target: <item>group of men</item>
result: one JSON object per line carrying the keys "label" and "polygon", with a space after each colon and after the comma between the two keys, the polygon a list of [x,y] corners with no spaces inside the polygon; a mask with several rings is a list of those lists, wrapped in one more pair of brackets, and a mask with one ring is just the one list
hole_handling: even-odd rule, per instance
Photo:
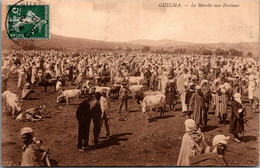
{"label": "group of men", "polygon": [[[203,129],[207,126],[207,115],[210,108],[214,109],[216,117],[218,118],[220,123],[225,123],[227,116],[227,111],[228,101],[232,101],[231,106],[232,112],[230,124],[230,133],[234,135],[234,141],[241,142],[237,134],[243,132],[243,126],[245,110],[242,104],[241,97],[247,95],[255,113],[258,106],[259,78],[258,74],[259,68],[258,61],[251,58],[215,56],[185,55],[157,54],[131,53],[133,54],[97,53],[78,53],[55,51],[12,51],[12,53],[4,54],[2,58],[2,92],[7,89],[8,76],[17,75],[18,79],[17,88],[23,88],[28,81],[31,84],[35,84],[39,75],[50,76],[57,79],[63,77],[77,84],[83,84],[85,79],[91,78],[95,78],[95,75],[108,75],[110,78],[110,82],[115,83],[115,77],[121,77],[126,79],[130,76],[141,76],[143,79],[142,84],[149,89],[155,90],[159,90],[163,93],[167,92],[168,86],[174,83],[175,94],[175,98],[180,97],[183,112],[188,118],[193,119],[197,126]],[[89,136],[90,124],[93,119],[94,125],[94,143],[97,148],[100,135],[101,127],[104,121],[106,129],[106,137],[110,137],[109,121],[110,101],[107,95],[107,90],[102,90],[102,93],[89,93],[86,98],[79,106],[76,112],[76,116],[79,124],[78,131],[78,151],[86,151],[89,147]],[[127,104],[129,91],[126,80],[122,83],[123,87],[120,90],[120,103],[118,113],[122,114],[122,107],[125,106],[125,112],[128,113]]]}
{"label": "group of men", "polygon": [[[76,116],[78,121],[79,126],[78,127],[78,143],[77,147],[79,151],[84,152],[84,151],[89,149],[90,148],[89,143],[89,134],[91,121],[93,121],[93,127],[94,143],[94,147],[97,148],[99,147],[98,139],[100,136],[101,128],[104,122],[106,130],[106,138],[110,137],[109,119],[110,105],[110,101],[108,97],[107,96],[107,90],[103,89],[101,94],[100,92],[89,94],[88,94],[84,101],[80,103],[76,112]],[[94,98],[92,95],[94,94]]]}

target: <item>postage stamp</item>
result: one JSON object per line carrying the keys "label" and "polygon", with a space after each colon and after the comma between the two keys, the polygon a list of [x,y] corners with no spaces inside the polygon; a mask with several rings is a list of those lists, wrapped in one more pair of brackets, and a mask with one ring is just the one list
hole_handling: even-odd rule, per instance
{"label": "postage stamp", "polygon": [[47,39],[50,37],[49,26],[49,5],[42,5],[36,4],[38,5],[7,5],[8,14],[7,19],[8,23],[7,24],[7,28],[8,38],[15,39]]}

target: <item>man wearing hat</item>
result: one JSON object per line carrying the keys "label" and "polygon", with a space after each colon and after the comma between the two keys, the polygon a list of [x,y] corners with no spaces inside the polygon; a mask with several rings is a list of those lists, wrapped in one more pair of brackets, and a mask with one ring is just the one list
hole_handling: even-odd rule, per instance
{"label": "man wearing hat", "polygon": [[224,155],[228,141],[229,137],[227,137],[223,135],[217,135],[213,138],[213,142],[212,143],[214,148],[212,152],[204,154],[202,154],[194,156],[190,156],[190,166],[228,166],[228,165],[224,157]]}
{"label": "man wearing hat", "polygon": [[119,93],[120,97],[120,101],[121,101],[119,106],[119,110],[118,113],[121,114],[122,106],[125,105],[125,110],[126,114],[128,112],[127,109],[127,105],[128,95],[130,91],[129,90],[127,86],[127,83],[123,82],[125,83],[122,83],[122,87],[120,89]]}
{"label": "man wearing hat", "polygon": [[241,142],[239,137],[238,134],[238,133],[242,133],[244,130],[244,119],[243,121],[244,113],[244,109],[242,105],[241,96],[239,93],[237,93],[234,95],[234,99],[231,106],[231,115],[230,122],[229,133],[234,135],[233,140],[239,143]]}
{"label": "man wearing hat", "polygon": [[84,101],[80,103],[76,112],[76,116],[78,123],[78,142],[77,147],[80,152],[84,152],[89,146],[88,144],[89,140],[89,132],[91,120],[90,102],[91,97],[89,96],[91,95],[87,95],[86,99]]}
{"label": "man wearing hat", "polygon": [[41,142],[35,141],[34,138],[34,133],[32,128],[28,127],[25,127],[21,129],[20,135],[24,144],[22,156],[21,166],[44,166],[44,161],[43,163],[44,156],[43,158],[44,149],[42,145],[41,147]]}
{"label": "man wearing hat", "polygon": [[100,128],[102,128],[103,122],[104,122],[106,130],[106,137],[109,138],[110,134],[109,121],[110,105],[110,100],[107,94],[107,89],[102,89],[102,95],[100,99],[101,108],[102,112],[101,119],[101,124]]}

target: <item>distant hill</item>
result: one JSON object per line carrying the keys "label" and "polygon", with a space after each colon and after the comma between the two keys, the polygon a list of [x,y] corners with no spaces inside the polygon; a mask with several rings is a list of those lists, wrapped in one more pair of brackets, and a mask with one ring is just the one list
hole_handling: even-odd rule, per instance
{"label": "distant hill", "polygon": [[252,52],[255,57],[258,57],[259,53],[259,45],[257,42],[253,42],[233,43],[204,43],[206,44],[199,43],[195,43],[178,41],[165,39],[166,40],[156,40],[158,41],[150,40],[137,40],[131,41],[128,43],[153,47],[154,48],[161,49],[165,48],[172,50],[179,48],[183,48],[188,50],[197,49],[203,48],[212,50],[214,51],[219,48],[221,49],[228,50],[234,48],[234,49],[242,51],[244,54],[245,56],[248,52]]}
{"label": "distant hill", "polygon": [[[134,44],[119,42],[111,42],[95,40],[86,39],[80,38],[76,38],[68,37],[52,34],[51,33],[51,38],[49,39],[37,41],[38,40],[34,40],[34,42],[36,46],[43,45],[42,48],[47,49],[80,49],[78,50],[94,48],[108,49],[115,49],[116,47],[120,47],[124,48],[127,47],[135,49],[136,48],[141,48],[141,46]],[[22,47],[17,45],[14,42],[7,38],[7,34],[6,31],[2,31],[2,49],[19,49]]]}
{"label": "distant hill", "polygon": [[[62,36],[53,34],[51,34],[51,39],[38,42],[37,40],[34,41],[36,46],[41,42],[44,46],[41,48],[48,49],[66,49],[70,50],[73,49],[77,50],[90,49],[113,49],[120,48],[124,49],[127,48],[136,49],[140,49],[145,46],[149,46],[152,50],[161,49],[166,49],[170,51],[179,48],[183,48],[189,50],[205,48],[214,51],[218,48],[226,50],[233,48],[242,51],[245,55],[249,52],[253,53],[254,57],[258,57],[259,53],[259,48],[258,43],[254,42],[234,43],[213,43],[203,44],[187,42],[178,41],[165,39],[166,40],[137,40],[125,42],[114,42],[95,40],[79,38],[75,38]],[[2,49],[10,50],[11,49],[20,49],[21,47],[15,44],[9,39],[7,37],[6,31],[2,31]]]}

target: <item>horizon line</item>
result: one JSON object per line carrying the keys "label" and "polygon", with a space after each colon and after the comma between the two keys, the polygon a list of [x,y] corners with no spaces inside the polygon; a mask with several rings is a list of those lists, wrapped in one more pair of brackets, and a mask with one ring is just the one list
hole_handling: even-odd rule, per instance
{"label": "horizon line", "polygon": [[[232,42],[223,42],[225,41],[217,42],[196,42],[186,41],[171,39],[161,39],[157,40],[147,39],[139,39],[124,41],[120,41],[106,40],[92,39],[83,37],[79,37],[63,35],[52,33],[50,33],[50,36],[54,35],[63,37],[68,38],[72,38],[86,40],[100,41],[104,42],[121,43],[127,43],[136,44],[132,42],[137,41],[151,41],[155,42],[160,41],[173,41],[186,43],[201,44],[218,44],[222,43],[231,44],[248,43],[259,43],[259,41],[254,41],[252,42],[248,41]],[[7,32],[6,30],[2,30],[2,33]]]}
{"label": "horizon line", "polygon": [[93,39],[82,37],[69,36],[63,35],[52,33],[51,34],[64,37],[71,38],[75,38],[79,39],[88,40],[101,41],[105,42],[122,43],[127,43],[137,41],[155,41],[153,42],[167,40],[172,41],[188,43],[199,44],[213,44],[226,43],[230,44],[247,43],[259,43],[259,41],[248,41],[232,42],[223,42],[225,41],[217,42],[196,42],[186,41],[171,39],[161,39],[157,40],[147,39],[139,39],[124,41],[119,41],[107,40]]}

